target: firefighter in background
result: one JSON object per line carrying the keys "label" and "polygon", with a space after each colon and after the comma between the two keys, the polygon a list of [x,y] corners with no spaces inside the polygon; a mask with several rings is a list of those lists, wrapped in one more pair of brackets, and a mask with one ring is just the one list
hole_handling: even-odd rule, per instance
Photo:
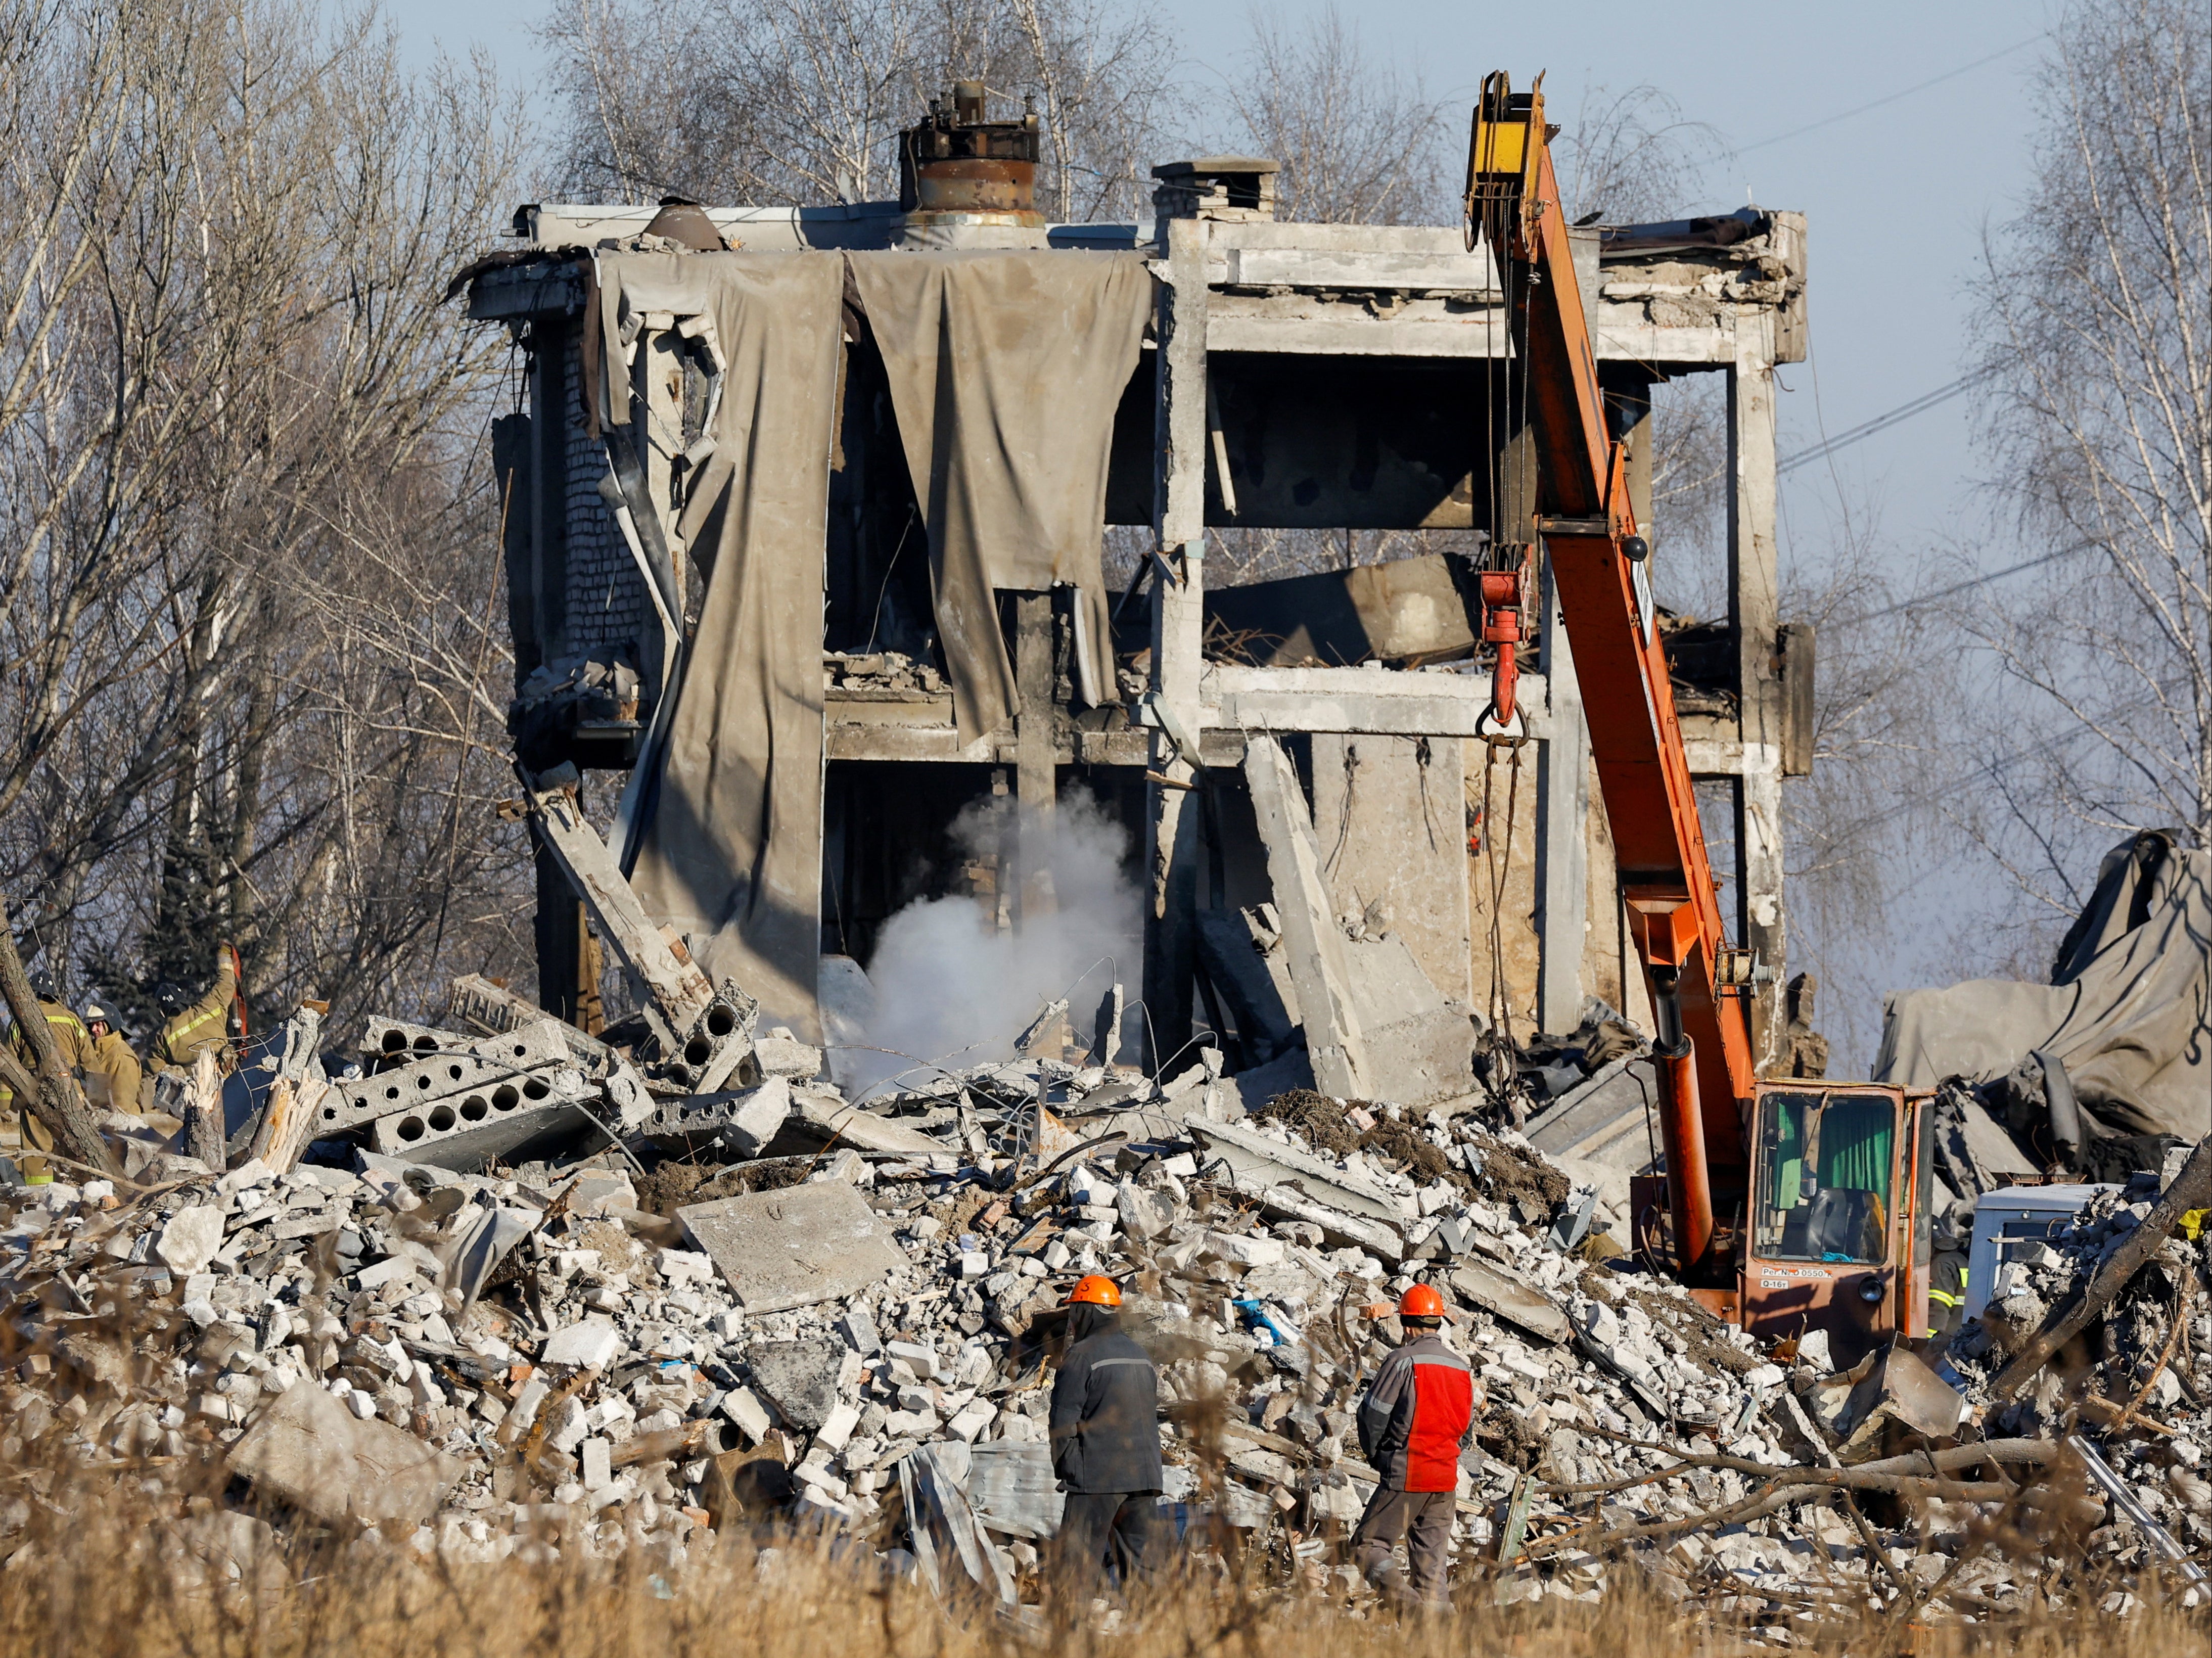
{"label": "firefighter in background", "polygon": [[84,1082],[87,1098],[95,1109],[105,1108],[135,1115],[142,1114],[143,1070],[138,1058],[101,1006],[95,1003],[86,1005],[82,1019],[92,1044],[93,1056],[86,1069]]}
{"label": "firefighter in background", "polygon": [[1947,1345],[1962,1321],[1968,1283],[1969,1260],[1976,1208],[1970,1199],[1950,1205],[1933,1227],[1929,1295],[1929,1339],[1939,1347]]}
{"label": "firefighter in background", "polygon": [[[1397,1312],[1407,1339],[1383,1362],[1359,1407],[1357,1421],[1361,1452],[1379,1474],[1377,1487],[1353,1533],[1353,1556],[1369,1582],[1393,1594],[1437,1606],[1447,1604],[1448,1548],[1455,1507],[1462,1453],[1472,1443],[1475,1393],[1470,1363],[1445,1345],[1440,1331],[1446,1309],[1434,1287],[1417,1282],[1405,1292]],[[1407,1541],[1411,1584],[1400,1581],[1392,1551],[1401,1537]]]}
{"label": "firefighter in background", "polygon": [[1139,1344],[1120,1328],[1121,1291],[1111,1279],[1097,1274],[1083,1277],[1069,1297],[1068,1339],[1052,1394],[1049,1433],[1053,1466],[1066,1502],[1057,1541],[1056,1571],[1064,1612],[1079,1613],[1097,1591],[1109,1549],[1121,1566],[1123,1581],[1158,1563],[1158,1501],[1164,1485],[1158,1423],[1158,1376],[1152,1360]]}
{"label": "firefighter in background", "polygon": [[[60,998],[58,985],[51,971],[43,969],[28,975],[30,987],[48,1025],[62,1066],[82,1082],[94,1063],[93,1039],[78,1016]],[[27,1184],[52,1183],[52,1176],[46,1158],[36,1154],[53,1151],[53,1136],[29,1109],[27,1102],[14,1102],[11,1090],[0,1088],[0,1109],[13,1102],[17,1108],[22,1175]],[[10,1026],[9,1039],[12,1050],[27,1072],[36,1077],[39,1067],[37,1053],[27,1033],[19,1026]]]}
{"label": "firefighter in background", "polygon": [[201,1051],[228,1046],[229,1035],[228,1011],[237,995],[238,977],[235,952],[228,943],[216,946],[216,981],[205,995],[187,1005],[185,990],[173,981],[165,981],[156,987],[155,997],[164,1021],[149,1049],[149,1063],[155,1071],[188,1071]]}

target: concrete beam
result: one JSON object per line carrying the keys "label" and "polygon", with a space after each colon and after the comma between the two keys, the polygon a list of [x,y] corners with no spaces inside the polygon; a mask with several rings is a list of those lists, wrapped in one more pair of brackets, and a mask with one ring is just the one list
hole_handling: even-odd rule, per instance
{"label": "concrete beam", "polygon": [[1752,1001],[1753,1059],[1760,1074],[1769,1074],[1778,1063],[1787,1029],[1780,998],[1787,964],[1781,791],[1787,701],[1778,658],[1779,617],[1778,571],[1775,529],[1777,490],[1773,351],[1765,330],[1746,338],[1729,371],[1729,476],[1728,535],[1731,615],[1739,639],[1741,680],[1741,768],[1736,792],[1741,939],[1772,970],[1772,981]]}
{"label": "concrete beam", "polygon": [[[1210,442],[1206,397],[1208,221],[1176,218],[1167,222],[1166,281],[1160,286],[1156,327],[1155,483],[1151,691],[1175,726],[1197,741],[1202,669],[1206,480]],[[1160,779],[1148,787],[1146,860],[1150,874],[1145,915],[1145,997],[1156,1066],[1182,1048],[1189,1038],[1196,957],[1195,916],[1201,857],[1200,815],[1188,786],[1198,756],[1185,756],[1168,726],[1153,732],[1151,770]]]}
{"label": "concrete beam", "polygon": [[1042,919],[1057,911],[1050,856],[1056,818],[1057,756],[1054,739],[1053,598],[1049,591],[1022,592],[1016,596],[1015,673],[1020,700],[1015,745],[1018,854],[1023,921]]}
{"label": "concrete beam", "polygon": [[1248,744],[1244,772],[1263,845],[1291,977],[1297,995],[1310,1060],[1318,1089],[1328,1095],[1348,1099],[1367,1097],[1364,1039],[1352,997],[1343,933],[1335,918],[1312,823],[1297,774],[1279,743],[1257,736]]}
{"label": "concrete beam", "polygon": [[[1490,701],[1488,676],[1399,671],[1378,668],[1257,669],[1231,665],[1209,665],[1205,672],[1203,722],[1208,729],[1285,732],[1328,732],[1463,738],[1477,736],[1477,722]],[[1519,695],[1531,736],[1548,735],[1548,683],[1543,675],[1522,675]]]}
{"label": "concrete beam", "polygon": [[648,916],[602,841],[580,812],[573,792],[558,786],[531,788],[531,813],[543,838],[590,911],[599,934],[609,943],[669,1029],[661,1034],[665,1043],[677,1042],[694,1029],[714,999],[714,987],[703,972],[686,957],[680,957]]}

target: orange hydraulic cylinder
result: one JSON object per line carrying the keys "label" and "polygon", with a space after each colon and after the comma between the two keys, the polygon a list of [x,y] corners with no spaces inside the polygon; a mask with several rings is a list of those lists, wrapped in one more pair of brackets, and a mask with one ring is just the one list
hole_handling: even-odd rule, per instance
{"label": "orange hydraulic cylinder", "polygon": [[1712,1194],[1698,1083],[1696,1055],[1687,1040],[1679,1042],[1680,1054],[1657,1054],[1672,1229],[1680,1270],[1687,1272],[1706,1254],[1714,1232]]}

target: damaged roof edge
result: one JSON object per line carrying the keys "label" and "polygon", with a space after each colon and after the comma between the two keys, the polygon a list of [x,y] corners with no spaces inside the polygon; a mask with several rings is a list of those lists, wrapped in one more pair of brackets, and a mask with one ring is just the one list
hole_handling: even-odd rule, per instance
{"label": "damaged roof edge", "polygon": [[[809,207],[711,207],[703,210],[720,233],[749,251],[885,247],[894,239],[904,214],[896,200]],[[515,212],[510,234],[542,249],[593,247],[606,239],[628,239],[643,233],[661,209],[651,203],[525,203]],[[1048,225],[1048,239],[1054,247],[1133,248],[1150,242],[1146,230],[1133,223]]]}

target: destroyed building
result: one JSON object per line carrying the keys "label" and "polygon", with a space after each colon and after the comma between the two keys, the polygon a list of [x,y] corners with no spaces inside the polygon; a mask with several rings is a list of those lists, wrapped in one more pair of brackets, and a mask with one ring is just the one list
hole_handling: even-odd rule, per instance
{"label": "destroyed building", "polygon": [[[822,986],[848,984],[892,912],[921,890],[977,894],[1016,927],[1052,908],[1042,854],[1061,793],[1079,785],[1129,829],[1142,905],[1141,1019],[1157,1066],[1210,1026],[1237,1072],[1283,1055],[1302,1014],[1253,963],[1351,915],[1357,959],[1330,993],[1340,1095],[1417,1100],[1466,1090],[1467,1017],[1509,1009],[1522,1034],[1574,1029],[1593,995],[1650,1027],[1571,656],[1547,580],[1522,692],[1528,747],[1510,751],[1477,740],[1491,688],[1469,556],[1484,541],[1536,542],[1528,419],[1496,265],[1460,228],[1278,222],[1274,161],[1227,155],[1159,165],[1152,223],[1048,225],[1032,208],[1035,125],[987,120],[980,88],[964,85],[904,137],[902,200],[799,209],[532,204],[516,214],[514,246],[465,273],[469,316],[508,327],[527,355],[527,399],[495,428],[518,685],[513,726],[525,770],[591,773],[612,861],[714,984],[732,979],[802,1040],[823,1039]],[[1776,972],[1755,1015],[1762,1071],[1789,1068],[1780,786],[1810,768],[1812,634],[1778,609],[1773,369],[1807,350],[1804,217],[1751,208],[1720,218],[1575,232],[1588,318],[1639,519],[1650,519],[1652,388],[1679,375],[1726,377],[1729,612],[1669,635],[1691,767],[1734,790],[1738,938]],[[1389,562],[1231,586],[1215,579],[1210,536],[1263,530],[1425,531]],[[538,944],[544,1005],[588,1023],[598,990],[592,928],[556,849],[541,845]],[[997,853],[976,859],[951,843],[963,810],[996,798],[1012,806]],[[1409,1008],[1461,1023],[1449,1040],[1365,1039]],[[1133,580],[1107,585],[1101,531],[1136,553]],[[1420,1050],[1414,1078],[1375,1056]]]}
{"label": "destroyed building", "polygon": [[[38,1057],[21,1086],[65,1175],[0,1205],[0,1451],[42,1503],[70,1477],[131,1484],[178,1579],[222,1587],[325,1540],[450,1564],[642,1559],[655,1597],[811,1536],[840,1573],[1042,1621],[1042,1551],[1060,1528],[1048,1382],[1074,1281],[1107,1272],[1160,1380],[1163,1509],[1199,1582],[1241,1569],[1364,1618],[1375,1603],[1345,1545],[1375,1488],[1352,1418],[1415,1282],[1438,1291],[1479,1388],[1449,1527],[1462,1605],[1598,1601],[1623,1588],[1736,1615],[1776,1645],[1821,1638],[1870,1611],[1892,1630],[2208,1595],[2212,1136],[2167,1133],[2202,1102],[2206,859],[2152,834],[2116,848],[2046,987],[1968,985],[1896,1002],[1883,1061],[1911,1102],[1781,1081],[1750,1266],[1773,1300],[1699,1284],[1625,1173],[1648,1162],[1652,1066],[1688,1062],[1624,957],[1620,895],[1572,664],[1548,592],[1524,698],[1528,747],[1490,743],[1469,549],[1534,538],[1527,430],[1495,273],[1456,232],[1276,224],[1270,163],[1232,156],[1163,167],[1154,226],[1045,226],[1026,203],[1037,135],[963,87],[906,136],[903,202],[817,210],[526,209],[518,247],[464,274],[474,315],[509,321],[531,352],[530,407],[497,428],[519,679],[513,731],[539,865],[544,1008],[470,975],[433,1026],[380,1017],[334,1049],[318,1002],[157,1085],[176,1122],[89,1111],[0,927],[0,987]],[[1692,770],[1736,780],[1743,937],[1780,961],[1778,779],[1803,767],[1811,644],[1773,614],[1771,367],[1803,350],[1802,222],[1751,211],[1582,236],[1592,332],[1646,513],[1651,385],[1678,372],[1729,375],[1733,616],[1671,634]],[[1007,1058],[942,1058],[848,1094],[836,1063],[854,978],[916,868],[990,899],[1000,926],[1048,924],[1061,895],[1041,851],[1075,782],[1146,841],[1142,1025],[1115,982],[1091,1016],[1049,983]],[[1206,531],[1351,525],[1431,531],[1425,550],[1379,565],[1210,587]],[[2143,1164],[2097,1186],[2007,1189],[2044,1172],[1992,1118],[2008,1089],[2058,1132],[2078,1106]],[[1972,1198],[1978,1291],[1954,1338],[1923,1329],[1936,1181]],[[1817,1071],[1808,987],[1749,975],[1762,1072]],[[1479,1005],[1495,993],[1558,1038],[1505,1042],[1480,1098],[1465,1098]],[[27,1500],[0,1508],[0,1563],[28,1576],[51,1543]],[[605,1028],[594,1012],[600,944],[620,958],[635,1008]],[[1491,793],[1497,769],[1529,791],[1525,861],[1486,863],[1524,803]],[[970,806],[1004,798],[1000,839],[946,856]],[[1104,524],[1137,531],[1135,579],[1106,586]],[[1620,591],[1651,648],[1647,546]]]}

